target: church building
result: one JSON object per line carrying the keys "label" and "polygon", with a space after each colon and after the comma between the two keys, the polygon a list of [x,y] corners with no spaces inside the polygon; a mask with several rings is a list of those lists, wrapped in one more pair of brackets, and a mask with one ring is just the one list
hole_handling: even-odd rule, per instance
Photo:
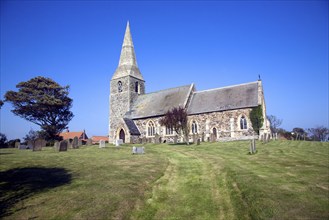
{"label": "church building", "polygon": [[240,140],[253,139],[254,133],[249,115],[252,109],[260,105],[262,106],[264,122],[260,132],[260,136],[270,134],[270,126],[269,122],[266,118],[266,108],[262,83],[261,80],[242,84],[200,91],[197,91],[194,84],[186,85],[150,93],[145,93],[145,81],[138,67],[130,30],[129,22],[128,21],[125,33],[118,66],[114,73],[110,82],[109,143],[121,139],[126,143],[140,143],[142,139],[154,142],[172,142],[176,135],[173,130],[160,125],[159,121],[165,114],[169,110],[175,107],[181,107],[185,108],[188,115],[188,126],[190,126],[190,139],[197,137],[204,140],[221,141]]}

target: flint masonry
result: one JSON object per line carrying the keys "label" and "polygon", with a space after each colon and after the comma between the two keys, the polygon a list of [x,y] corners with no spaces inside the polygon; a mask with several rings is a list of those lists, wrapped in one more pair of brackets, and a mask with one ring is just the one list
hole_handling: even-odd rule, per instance
{"label": "flint masonry", "polygon": [[269,123],[266,117],[266,108],[262,83],[261,80],[242,84],[200,91],[196,91],[194,84],[187,85],[146,94],[145,91],[145,81],[138,67],[131,34],[130,27],[128,22],[126,28],[118,67],[115,71],[110,83],[110,103],[109,126],[109,141],[112,142],[118,139],[122,139],[126,143],[138,143],[141,139],[159,142],[167,142],[172,141],[176,134],[169,128],[164,127],[159,124],[159,120],[169,110],[175,107],[181,107],[185,108],[188,114],[188,123],[190,127],[190,139],[197,137],[206,140],[221,141],[251,139],[254,134],[249,115],[252,108],[262,105],[264,122],[260,132],[260,136],[270,133]]}

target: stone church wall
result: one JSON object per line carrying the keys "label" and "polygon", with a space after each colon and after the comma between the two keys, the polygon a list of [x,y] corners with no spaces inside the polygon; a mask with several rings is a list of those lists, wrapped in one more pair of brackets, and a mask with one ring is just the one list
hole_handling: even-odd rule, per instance
{"label": "stone church wall", "polygon": [[[211,137],[215,137],[215,141],[221,141],[240,140],[251,139],[253,136],[253,131],[249,115],[251,108],[245,108],[247,109],[242,109],[219,112],[206,113],[194,115],[189,115],[188,118],[190,129],[190,133],[189,137],[192,141],[193,135],[191,129],[191,125],[194,120],[197,125],[197,135],[200,140],[203,135],[204,140],[211,140]],[[172,142],[173,138],[176,134],[170,135],[166,135],[166,131],[165,127],[160,125],[159,121],[161,117],[153,117],[155,118],[140,119],[134,120],[135,123],[139,130],[141,134],[140,138],[152,139],[153,137],[149,137],[147,133],[148,124],[151,120],[155,126],[155,132],[161,137],[161,141]],[[240,120],[243,115],[247,121],[247,129],[240,129]],[[216,132],[215,136],[212,136],[213,130],[215,127]]]}

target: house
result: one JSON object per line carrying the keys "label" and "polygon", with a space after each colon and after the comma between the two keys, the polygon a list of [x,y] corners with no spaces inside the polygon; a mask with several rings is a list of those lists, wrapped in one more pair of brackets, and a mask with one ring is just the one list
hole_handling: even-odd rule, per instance
{"label": "house", "polygon": [[98,144],[101,140],[105,140],[103,141],[108,142],[109,139],[108,136],[93,136],[91,137],[92,141],[92,144]]}
{"label": "house", "polygon": [[74,137],[78,137],[78,139],[85,140],[89,139],[88,138],[87,134],[86,134],[85,130],[76,132],[71,132],[67,130],[67,131],[61,133],[58,135],[64,139],[62,140],[74,139]]}

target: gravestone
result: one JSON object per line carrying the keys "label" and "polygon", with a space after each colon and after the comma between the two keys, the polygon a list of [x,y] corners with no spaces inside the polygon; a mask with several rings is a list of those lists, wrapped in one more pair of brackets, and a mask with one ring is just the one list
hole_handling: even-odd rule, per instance
{"label": "gravestone", "polygon": [[144,148],[145,149],[146,148],[142,147],[137,147],[133,146],[132,149],[132,154],[144,154],[145,152]]}
{"label": "gravestone", "polygon": [[193,144],[196,144],[197,138],[197,137],[194,133],[192,137],[193,139]]}
{"label": "gravestone", "polygon": [[210,139],[211,142],[215,142],[216,140],[216,138],[215,134],[211,134]]}
{"label": "gravestone", "polygon": [[82,140],[80,139],[78,139],[78,146],[77,144],[78,148],[81,146],[82,146]]}
{"label": "gravestone", "polygon": [[145,144],[147,143],[147,138],[144,136],[142,139],[142,143]]}
{"label": "gravestone", "polygon": [[44,148],[46,144],[46,141],[43,139],[41,138],[37,138],[39,139],[36,139],[33,147],[33,151],[41,151],[43,146]]}
{"label": "gravestone", "polygon": [[87,141],[86,145],[89,145],[87,146],[92,145],[92,139],[87,139]]}
{"label": "gravestone", "polygon": [[266,137],[266,142],[268,143],[270,140],[270,134],[267,134]]}
{"label": "gravestone", "polygon": [[201,139],[202,143],[203,142],[205,141],[204,137],[205,139],[205,133],[203,131]]}
{"label": "gravestone", "polygon": [[250,146],[249,153],[252,154],[253,154],[253,142],[254,141],[250,140]]}
{"label": "gravestone", "polygon": [[73,148],[73,144],[72,146],[73,143],[73,139],[69,139],[65,140],[67,141],[67,148]]}
{"label": "gravestone", "polygon": [[154,143],[157,144],[159,143],[159,136],[156,132],[154,139]]}
{"label": "gravestone", "polygon": [[252,140],[253,146],[253,153],[256,153],[256,144],[255,139]]}
{"label": "gravestone", "polygon": [[72,148],[75,149],[79,148],[78,143],[78,137],[77,136],[73,138],[72,144]]}
{"label": "gravestone", "polygon": [[178,136],[176,134],[173,139],[174,144],[177,144]]}
{"label": "gravestone", "polygon": [[256,144],[255,139],[252,139],[250,142],[250,154],[252,154],[256,153]]}
{"label": "gravestone", "polygon": [[66,140],[62,140],[64,141],[60,141],[59,144],[59,150],[58,148],[59,152],[66,151],[67,151],[68,147],[68,141]]}
{"label": "gravestone", "polygon": [[21,145],[17,148],[20,150],[23,150],[28,149],[27,146],[28,145]]}
{"label": "gravestone", "polygon": [[15,143],[15,148],[18,148],[16,149],[20,148],[20,143],[21,142],[17,141]]}
{"label": "gravestone", "polygon": [[117,139],[115,142],[115,146],[117,147],[121,147],[119,146],[123,144],[123,139]]}
{"label": "gravestone", "polygon": [[105,141],[104,140],[100,140],[99,143],[99,148],[105,148]]}
{"label": "gravestone", "polygon": [[26,149],[33,149],[34,142],[31,140],[30,139],[27,143],[27,145]]}
{"label": "gravestone", "polygon": [[200,139],[198,137],[197,141],[197,145],[200,145]]}
{"label": "gravestone", "polygon": [[55,141],[54,144],[54,149],[58,151],[59,149],[59,145],[60,147],[59,142],[60,141]]}

